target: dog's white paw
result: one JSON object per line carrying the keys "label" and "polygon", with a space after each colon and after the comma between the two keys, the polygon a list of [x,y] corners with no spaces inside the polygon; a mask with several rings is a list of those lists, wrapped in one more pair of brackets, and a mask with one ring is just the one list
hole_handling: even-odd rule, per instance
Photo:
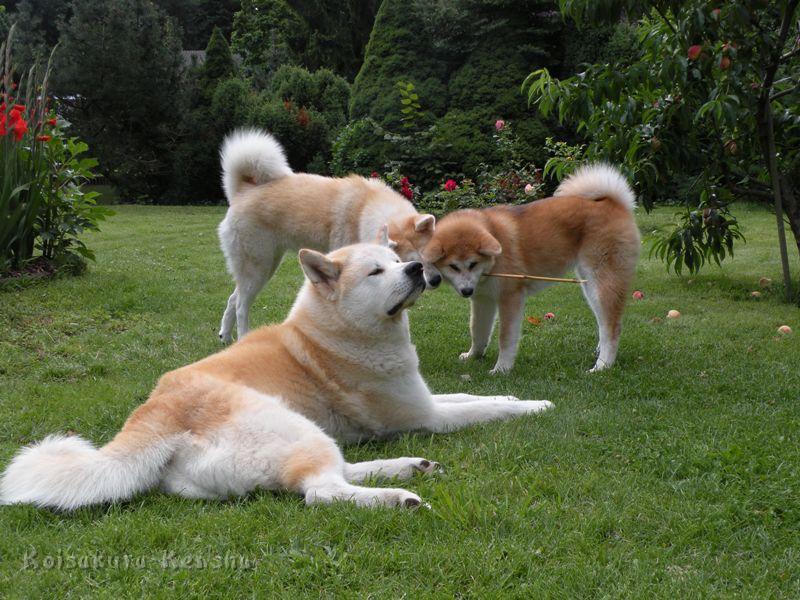
{"label": "dog's white paw", "polygon": [[610,365],[603,361],[598,359],[594,366],[588,370],[588,373],[594,373],[602,371],[610,367]]}
{"label": "dog's white paw", "polygon": [[431,461],[424,459],[413,459],[416,461],[413,467],[416,471],[426,474],[431,474],[444,472],[439,462]]}
{"label": "dog's white paw", "polygon": [[551,409],[555,406],[552,402],[545,400],[540,400],[536,401],[532,400],[523,400],[518,402],[523,405],[524,405],[526,413],[536,413]]}
{"label": "dog's white paw", "polygon": [[514,365],[508,365],[497,363],[494,368],[489,371],[489,375],[504,375],[508,373]]}

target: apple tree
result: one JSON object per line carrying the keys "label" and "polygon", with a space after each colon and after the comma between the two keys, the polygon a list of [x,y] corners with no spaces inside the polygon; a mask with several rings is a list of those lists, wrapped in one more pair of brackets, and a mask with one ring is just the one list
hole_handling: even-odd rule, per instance
{"label": "apple tree", "polygon": [[[575,126],[585,143],[578,159],[603,159],[621,164],[636,186],[638,196],[648,209],[656,202],[681,199],[687,207],[677,228],[657,241],[652,250],[678,273],[684,267],[694,273],[710,259],[718,263],[733,252],[734,242],[742,237],[729,206],[734,199],[752,199],[771,204],[775,210],[787,299],[793,296],[783,222],[788,222],[800,253],[800,30],[798,0],[559,0],[561,13],[579,26],[607,22],[635,30],[635,50],[611,63],[587,65],[583,71],[567,79],[555,79],[545,68],[531,73],[522,87],[544,115],[554,114],[560,121]],[[546,171],[560,175],[572,166],[562,157],[552,159]]]}

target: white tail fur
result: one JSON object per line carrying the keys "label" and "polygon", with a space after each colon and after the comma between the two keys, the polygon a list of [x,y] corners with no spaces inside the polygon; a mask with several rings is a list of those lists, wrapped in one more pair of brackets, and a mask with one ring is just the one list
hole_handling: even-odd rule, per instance
{"label": "white tail fur", "polygon": [[245,129],[236,131],[227,136],[223,142],[220,153],[223,176],[223,187],[229,204],[231,204],[244,181],[248,180],[258,185],[292,174],[282,146],[271,134],[255,129]]}
{"label": "white tail fur", "polygon": [[137,440],[123,431],[114,441],[99,449],[80,437],[55,435],[46,438],[40,442],[22,449],[13,459],[0,480],[0,504],[32,503],[38,506],[64,510],[72,510],[82,506],[126,499],[157,484],[160,478],[160,472],[172,455],[175,447],[175,439],[148,436],[144,439]]}
{"label": "white tail fur", "polygon": [[554,195],[559,196],[571,195],[576,196],[582,196],[592,199],[608,198],[620,203],[632,211],[636,208],[636,200],[635,195],[628,182],[617,168],[604,163],[596,163],[582,166],[560,183]]}

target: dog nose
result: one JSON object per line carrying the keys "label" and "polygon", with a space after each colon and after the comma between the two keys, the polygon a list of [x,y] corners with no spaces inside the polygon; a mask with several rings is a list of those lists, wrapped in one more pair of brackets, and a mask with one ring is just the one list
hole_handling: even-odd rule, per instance
{"label": "dog nose", "polygon": [[435,288],[439,286],[442,280],[441,276],[439,274],[435,274],[427,280],[428,285],[431,287]]}
{"label": "dog nose", "polygon": [[473,288],[469,287],[465,288],[460,289],[462,295],[465,297],[469,297],[473,294],[474,290]]}
{"label": "dog nose", "polygon": [[421,275],[423,270],[423,266],[421,262],[415,261],[407,264],[404,268],[404,272],[408,275],[413,277]]}

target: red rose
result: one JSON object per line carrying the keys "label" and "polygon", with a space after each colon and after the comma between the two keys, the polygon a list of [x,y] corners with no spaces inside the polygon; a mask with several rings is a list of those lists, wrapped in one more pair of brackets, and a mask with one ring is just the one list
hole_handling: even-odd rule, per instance
{"label": "red rose", "polygon": [[52,136],[48,135],[40,135],[35,139],[38,141],[45,142],[49,142],[52,138]]}
{"label": "red rose", "polygon": [[401,185],[405,187],[409,185],[410,182],[409,181],[408,177],[404,177],[406,176],[402,177],[400,181]]}
{"label": "red rose", "polygon": [[401,194],[405,196],[408,200],[412,200],[413,198],[413,191],[408,187],[404,186],[401,190]]}
{"label": "red rose", "polygon": [[375,171],[373,171],[370,175],[371,178],[379,178],[379,174]]}
{"label": "red rose", "polygon": [[455,180],[451,179],[448,179],[445,183],[443,188],[447,191],[451,191],[456,190],[458,186]]}
{"label": "red rose", "polygon": [[56,126],[57,123],[57,119],[56,118],[52,118],[47,120],[47,124],[51,126]]}
{"label": "red rose", "polygon": [[11,110],[14,111],[20,112],[24,112],[26,108],[24,105],[18,104],[14,104]]}

